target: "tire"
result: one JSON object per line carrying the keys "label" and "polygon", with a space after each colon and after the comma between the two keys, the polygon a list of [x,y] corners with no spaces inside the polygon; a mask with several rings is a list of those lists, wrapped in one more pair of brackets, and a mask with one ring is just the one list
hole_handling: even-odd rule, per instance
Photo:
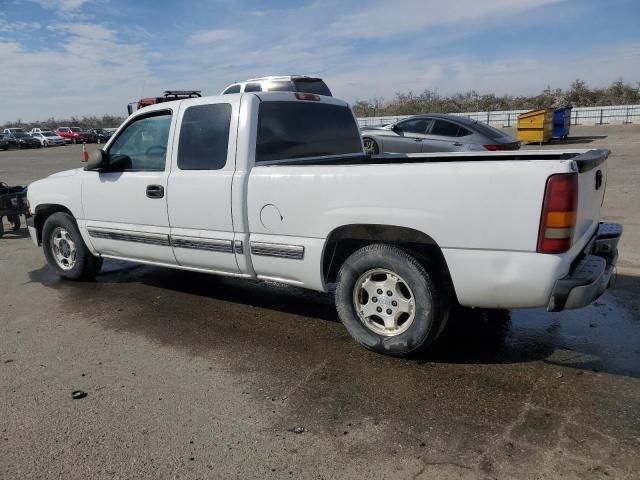
{"label": "tire", "polygon": [[363,142],[364,148],[366,153],[373,155],[379,154],[379,147],[377,143],[374,139],[368,137],[364,137]]}
{"label": "tire", "polygon": [[[43,229],[42,239],[44,255],[50,267],[62,277],[71,280],[90,280],[99,273],[104,259],[92,255],[83,240],[74,218],[66,213],[58,212],[51,215],[45,222]],[[59,258],[65,259],[64,254],[70,254],[66,258],[67,264],[56,259],[54,237],[59,240],[57,249]],[[75,250],[75,256],[71,253]]]}
{"label": "tire", "polygon": [[0,238],[2,238],[4,234],[4,229],[3,220],[1,216],[0,217]]}
{"label": "tire", "polygon": [[[439,336],[448,317],[449,304],[445,288],[432,267],[426,261],[421,263],[410,253],[396,246],[385,244],[372,244],[353,253],[344,263],[338,273],[335,298],[337,311],[347,330],[356,342],[373,351],[387,355],[402,356],[422,351]],[[359,310],[368,308],[376,311],[370,316]],[[370,296],[363,285],[373,288]],[[395,326],[390,327],[384,319]]]}
{"label": "tire", "polygon": [[76,138],[73,138],[71,142],[72,144],[76,144],[77,142]]}
{"label": "tire", "polygon": [[49,147],[48,146],[48,142],[43,142],[42,146],[45,148]]}

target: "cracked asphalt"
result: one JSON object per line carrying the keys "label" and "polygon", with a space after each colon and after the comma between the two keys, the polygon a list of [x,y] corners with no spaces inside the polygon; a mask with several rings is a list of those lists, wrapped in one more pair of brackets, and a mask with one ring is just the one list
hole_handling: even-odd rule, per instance
{"label": "cracked asphalt", "polygon": [[[541,310],[498,312],[458,311],[435,349],[418,359],[396,359],[373,354],[354,344],[338,320],[331,297],[273,283],[251,282],[107,260],[96,282],[73,283],[60,280],[47,268],[41,251],[32,246],[25,229],[0,240],[0,479],[69,479],[352,478],[381,479],[631,479],[640,478],[640,194],[640,126],[575,127],[566,147],[594,146],[612,149],[604,216],[625,225],[616,285],[593,305],[582,310],[551,314]],[[0,152],[0,180],[12,184],[27,183],[52,172],[80,165],[80,147],[62,147],[43,150]],[[86,397],[74,401],[72,391],[86,391]]]}

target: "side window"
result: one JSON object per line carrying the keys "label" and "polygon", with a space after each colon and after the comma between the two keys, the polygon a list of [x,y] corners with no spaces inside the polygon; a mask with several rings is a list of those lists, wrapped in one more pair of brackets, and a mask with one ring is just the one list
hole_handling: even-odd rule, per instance
{"label": "side window", "polygon": [[275,81],[277,82],[272,82],[268,83],[268,91],[288,91],[292,92],[296,90],[294,85],[292,82],[288,81]]}
{"label": "side window", "polygon": [[222,168],[226,165],[228,146],[232,105],[226,104],[200,105],[187,108],[184,113],[181,126],[178,150],[178,167],[182,170],[213,170]]}
{"label": "side window", "polygon": [[447,121],[441,120],[436,120],[430,133],[433,135],[455,137],[459,136],[460,127],[453,123]]}
{"label": "side window", "polygon": [[459,130],[457,136],[459,137],[463,137],[471,134],[472,132],[463,127],[459,127]]}
{"label": "side window", "polygon": [[171,118],[170,112],[161,112],[156,114],[139,118],[129,124],[113,143],[108,152],[111,164],[120,166],[122,170],[153,171],[161,171],[165,169],[166,154]]}
{"label": "side window", "polygon": [[238,84],[234,85],[233,85],[224,90],[223,94],[229,94],[240,93],[240,85]]}
{"label": "side window", "polygon": [[244,92],[261,92],[262,90],[261,85],[258,83],[249,83],[245,85]]}
{"label": "side window", "polygon": [[256,162],[296,159],[315,157],[342,156],[354,154],[363,154],[360,132],[350,109],[344,106],[304,101],[264,101],[259,105],[258,128],[256,151]]}
{"label": "side window", "polygon": [[431,121],[428,119],[411,119],[398,124],[398,127],[404,132],[410,133],[425,134],[428,127]]}

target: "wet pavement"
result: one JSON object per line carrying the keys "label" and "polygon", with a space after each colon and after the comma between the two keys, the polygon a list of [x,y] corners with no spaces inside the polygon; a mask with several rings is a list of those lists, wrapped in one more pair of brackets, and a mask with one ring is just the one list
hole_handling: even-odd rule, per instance
{"label": "wet pavement", "polygon": [[[392,478],[443,479],[640,478],[640,257],[637,208],[640,192],[630,186],[639,180],[640,166],[630,161],[640,130],[634,127],[609,127],[592,142],[614,148],[604,214],[619,217],[626,227],[616,285],[592,306],[575,312],[549,313],[539,309],[507,312],[457,311],[439,343],[427,354],[406,360],[374,355],[353,343],[338,319],[330,296],[273,283],[253,282],[107,260],[96,282],[76,283],[61,281],[44,264],[44,259],[23,232],[0,239],[0,478]],[[11,175],[13,158],[26,152],[0,152],[1,180]],[[14,170],[27,181],[43,169],[29,172],[22,163]],[[35,151],[30,154],[63,155],[64,147],[52,152]],[[584,138],[597,136],[585,128]]]}

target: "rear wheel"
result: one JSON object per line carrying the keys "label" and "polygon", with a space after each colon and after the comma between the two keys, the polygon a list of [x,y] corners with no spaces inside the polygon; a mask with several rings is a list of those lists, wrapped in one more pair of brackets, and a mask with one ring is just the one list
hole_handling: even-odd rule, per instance
{"label": "rear wheel", "polygon": [[61,277],[72,280],[89,280],[99,273],[103,261],[101,257],[93,256],[84,242],[73,217],[66,213],[58,212],[51,215],[45,222],[43,229],[43,250],[49,266],[58,273]]}
{"label": "rear wheel", "polygon": [[369,349],[381,353],[399,356],[405,355],[424,349],[438,337],[448,316],[448,307],[444,290],[434,268],[423,265],[410,253],[398,247],[384,244],[373,244],[358,250],[345,261],[338,275],[336,291],[336,305],[340,318],[354,340]]}

